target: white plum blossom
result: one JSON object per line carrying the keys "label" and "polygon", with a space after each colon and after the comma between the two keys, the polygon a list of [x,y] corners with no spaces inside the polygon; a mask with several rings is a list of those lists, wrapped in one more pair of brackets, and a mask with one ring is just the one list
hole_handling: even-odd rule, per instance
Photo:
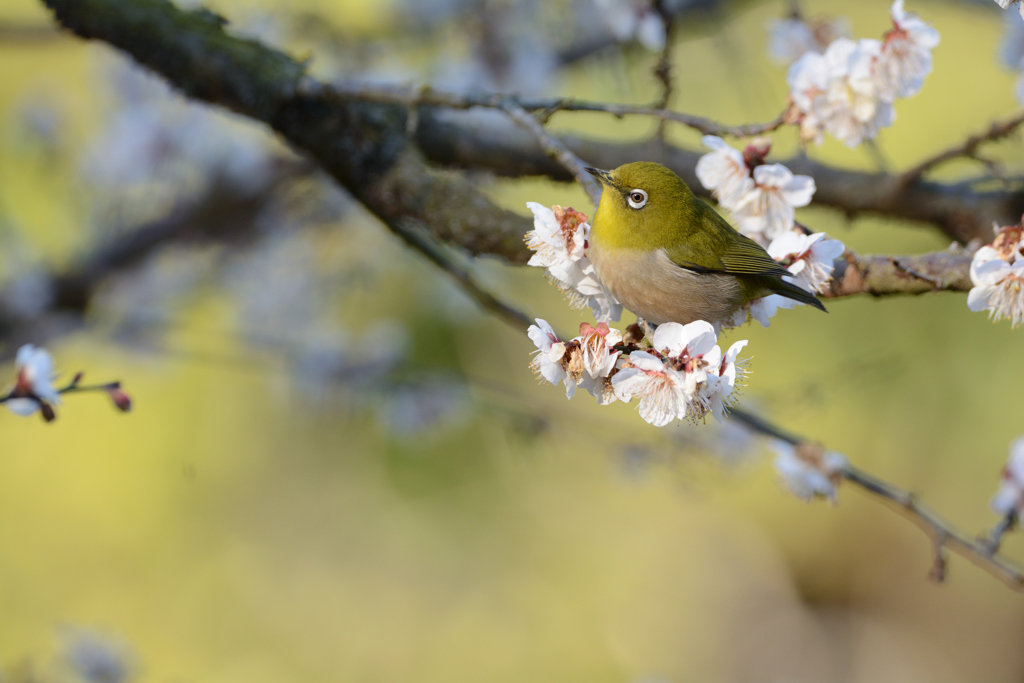
{"label": "white plum blossom", "polygon": [[600,279],[593,264],[584,257],[585,263],[582,270],[582,276],[575,284],[576,291],[590,308],[596,321],[602,323],[620,320],[623,307]]}
{"label": "white plum blossom", "polygon": [[635,351],[630,354],[627,366],[612,377],[613,391],[618,399],[629,403],[635,396],[640,398],[638,411],[643,419],[654,426],[664,426],[686,414],[688,403],[685,393],[686,375],[666,365],[661,359],[645,351]]}
{"label": "white plum blossom", "polygon": [[996,494],[991,501],[991,506],[994,511],[1003,516],[1007,516],[1012,513],[1019,516],[1024,510],[1024,437],[1018,437],[1011,446],[1008,460],[1002,471],[1000,486]]}
{"label": "white plum blossom", "polygon": [[1013,328],[1024,322],[1024,255],[1022,251],[1022,228],[1018,226],[1009,226],[1001,229],[992,245],[980,248],[974,255],[970,268],[970,276],[974,287],[969,291],[967,301],[969,309],[973,311],[988,310],[990,319],[997,321],[1007,317]]}
{"label": "white plum blossom", "polygon": [[625,42],[636,40],[646,49],[653,52],[661,51],[665,46],[667,37],[664,21],[650,0],[595,0],[606,27],[618,41]]}
{"label": "white plum blossom", "polygon": [[709,392],[711,397],[710,410],[718,422],[722,422],[727,409],[733,405],[734,399],[733,395],[738,382],[746,373],[743,361],[737,362],[738,353],[748,344],[747,340],[741,340],[732,345],[720,360],[716,357],[721,355],[718,345],[704,358],[709,366],[708,372]]}
{"label": "white plum blossom", "polygon": [[848,30],[845,22],[840,19],[818,19],[807,21],[798,16],[772,20],[769,24],[768,54],[773,60],[782,64],[789,64],[808,52],[822,53],[834,39],[848,36]]}
{"label": "white plum blossom", "polygon": [[892,124],[895,118],[895,113],[890,100],[885,99],[874,67],[881,54],[881,42],[865,38],[855,42],[848,39],[840,39],[830,45],[824,56],[829,77],[825,100],[826,107],[824,119],[825,130],[848,146],[853,147],[868,139],[876,137],[879,130]]}
{"label": "white plum blossom", "polygon": [[656,426],[663,426],[679,419],[688,419],[693,422],[703,419],[709,412],[720,422],[730,404],[738,375],[736,358],[746,341],[735,343],[724,356],[716,344],[717,338],[713,326],[705,321],[696,321],[687,325],[669,322],[659,326],[652,339],[652,351],[633,351],[621,369],[612,376],[611,383],[617,398],[627,402],[639,397],[639,411],[642,418]]}
{"label": "white plum blossom", "polygon": [[593,265],[584,254],[590,229],[586,215],[571,208],[563,208],[557,205],[550,209],[534,202],[526,202],[534,216],[534,229],[524,236],[528,247],[535,252],[527,264],[545,268],[558,287],[568,295],[571,307],[578,308],[589,305],[598,322],[618,321],[621,317],[622,307],[599,278]]}
{"label": "white plum blossom", "polygon": [[720,137],[707,135],[702,138],[702,143],[713,151],[702,156],[698,161],[695,168],[696,175],[704,187],[712,192],[719,205],[728,210],[733,210],[754,187],[754,183],[742,152],[732,147]]}
{"label": "white plum blossom", "polygon": [[853,147],[876,137],[880,129],[891,125],[895,119],[894,99],[912,96],[918,92],[932,67],[931,51],[939,44],[940,37],[936,30],[917,16],[904,10],[904,0],[895,0],[890,9],[893,28],[885,33],[884,40],[839,38],[830,43],[822,55],[810,50],[792,64],[787,76],[792,106],[789,121],[801,124],[801,138],[820,143],[825,132]]}
{"label": "white plum blossom", "polygon": [[800,114],[801,134],[805,140],[821,141],[823,130],[852,148],[869,139],[873,139],[881,128],[891,125],[896,117],[891,100],[886,98],[875,70],[875,63],[881,57],[882,45],[880,41],[867,39],[857,41],[841,38],[834,41],[823,55],[809,52],[792,65],[787,76],[792,102]]}
{"label": "white plum blossom", "polygon": [[607,377],[615,366],[615,362],[621,352],[612,349],[622,341],[622,334],[618,330],[610,329],[606,323],[600,323],[595,327],[583,322],[580,327],[580,335],[579,339],[582,349],[584,368],[591,377]]}
{"label": "white plum blossom", "polygon": [[533,202],[527,202],[527,207],[534,213],[534,230],[527,233],[525,237],[528,248],[535,252],[528,262],[530,266],[545,267],[553,278],[562,284],[571,286],[583,276],[580,262],[584,257],[584,247],[586,238],[584,221],[559,221],[553,210]]}
{"label": "white plum blossom", "polygon": [[595,327],[583,322],[580,327],[580,335],[577,339],[582,349],[582,359],[584,371],[580,385],[595,397],[601,406],[617,400],[609,378],[615,369],[621,352],[612,348],[622,341],[622,334],[618,330],[610,329],[606,323],[600,323]]}
{"label": "white plum blossom", "polygon": [[674,323],[666,323],[658,326],[652,338],[652,346],[666,358],[676,363],[686,375],[685,392],[689,400],[696,395],[698,386],[707,381],[706,363],[702,357],[712,352],[716,347],[717,336],[712,325],[704,321],[696,321],[685,325]]}
{"label": "white plum blossom", "polygon": [[[1004,9],[1008,8],[1012,4],[1019,3],[1019,0],[994,0],[1000,7]],[[1022,17],[1024,17],[1024,3],[1018,4],[1018,9]]]}
{"label": "white plum blossom", "polygon": [[775,238],[767,248],[769,255],[788,269],[792,275],[791,282],[813,293],[820,293],[824,291],[826,283],[831,279],[835,259],[842,255],[845,249],[842,242],[827,238],[825,232],[815,233],[809,235],[797,230],[791,230],[782,233]]}
{"label": "white plum blossom", "polygon": [[787,168],[780,164],[764,164],[756,166],[753,170],[754,187],[743,197],[733,211],[739,230],[749,236],[770,240],[793,227],[795,207],[802,207],[809,204],[816,188],[813,178],[807,176],[795,175]]}
{"label": "white plum blossom", "polygon": [[670,322],[659,325],[652,339],[653,348],[661,357],[645,351],[634,351],[629,356],[628,365],[613,376],[612,383],[616,396],[627,403],[635,397],[639,398],[639,411],[642,418],[654,426],[664,426],[677,419],[703,416],[691,414],[691,406],[699,388],[708,380],[701,357],[715,347],[716,336],[713,327],[705,321],[696,321],[687,325]]}
{"label": "white plum blossom", "polygon": [[18,349],[15,361],[17,376],[16,382],[6,403],[9,410],[17,415],[28,416],[43,408],[43,404],[56,405],[60,404],[60,394],[53,386],[54,368],[52,356],[43,348],[27,344]]}
{"label": "white plum blossom", "polygon": [[560,381],[565,383],[567,398],[571,399],[575,392],[578,383],[569,374],[566,369],[564,360],[567,354],[566,343],[559,340],[551,326],[545,321],[538,318],[535,325],[529,326],[528,335],[538,349],[535,353],[530,367],[545,380],[552,384],[557,385]]}
{"label": "white plum blossom", "polygon": [[567,342],[560,340],[547,322],[538,318],[527,332],[537,348],[530,365],[538,375],[551,384],[565,383],[567,399],[571,399],[580,386],[596,398],[599,405],[638,398],[641,418],[656,426],[664,426],[676,420],[685,419],[695,423],[710,414],[721,423],[736,399],[736,387],[742,385],[747,359],[737,359],[747,341],[736,342],[724,354],[717,344],[717,335],[713,326],[705,321],[696,321],[687,325],[669,322],[661,325],[656,329],[646,350],[639,348],[635,336],[626,346],[631,351],[627,357],[622,350],[623,334],[604,323],[593,326],[588,323],[581,324],[579,336]]}
{"label": "white plum blossom", "polygon": [[769,443],[776,454],[774,465],[784,484],[794,495],[806,501],[819,497],[825,497],[835,504],[837,486],[847,462],[845,456],[836,452],[825,452],[820,446],[804,443],[795,446],[785,441],[777,439]]}
{"label": "white plum blossom", "polygon": [[895,0],[890,8],[893,28],[885,34],[879,58],[876,65],[878,76],[882,86],[882,95],[891,99],[897,97],[906,98],[920,92],[924,79],[932,71],[932,57],[931,52],[940,42],[939,32],[917,16],[904,10],[904,0]]}
{"label": "white plum blossom", "polygon": [[731,212],[741,232],[765,244],[777,235],[793,227],[795,208],[808,205],[816,189],[813,178],[794,174],[781,164],[764,164],[763,160],[770,150],[771,142],[763,138],[756,139],[742,152],[732,147],[719,137],[705,136],[702,142],[713,151],[700,157],[696,166],[696,173],[703,186],[711,191],[721,207]]}

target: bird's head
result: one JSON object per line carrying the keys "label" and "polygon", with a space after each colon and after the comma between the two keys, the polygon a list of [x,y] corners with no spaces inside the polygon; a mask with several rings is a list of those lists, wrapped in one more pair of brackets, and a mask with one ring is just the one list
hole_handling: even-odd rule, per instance
{"label": "bird's head", "polygon": [[695,198],[685,182],[669,168],[653,162],[633,162],[609,171],[587,168],[603,185],[602,196],[593,224],[602,241],[610,246],[638,249],[655,249],[674,243],[691,222],[687,219],[694,209]]}

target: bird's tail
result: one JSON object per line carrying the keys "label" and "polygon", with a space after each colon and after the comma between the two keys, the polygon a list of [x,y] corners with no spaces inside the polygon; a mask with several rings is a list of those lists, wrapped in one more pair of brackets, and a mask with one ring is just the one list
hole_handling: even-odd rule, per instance
{"label": "bird's tail", "polygon": [[772,278],[773,281],[770,286],[773,292],[782,296],[802,303],[807,304],[826,312],[827,310],[820,300],[813,294],[802,288],[786,281],[780,278]]}

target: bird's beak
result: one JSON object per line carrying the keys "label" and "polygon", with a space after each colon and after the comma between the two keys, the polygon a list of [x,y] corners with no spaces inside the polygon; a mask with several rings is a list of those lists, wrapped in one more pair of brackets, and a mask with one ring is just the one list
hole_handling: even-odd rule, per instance
{"label": "bird's beak", "polygon": [[585,167],[586,171],[594,176],[604,184],[611,186],[614,185],[614,181],[613,181],[609,171],[589,167]]}

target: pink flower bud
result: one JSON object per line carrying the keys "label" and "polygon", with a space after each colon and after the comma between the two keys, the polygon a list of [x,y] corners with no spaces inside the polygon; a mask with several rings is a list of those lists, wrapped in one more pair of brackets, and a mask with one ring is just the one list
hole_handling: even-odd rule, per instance
{"label": "pink flower bud", "polygon": [[129,412],[132,407],[132,401],[128,394],[121,390],[119,386],[115,385],[112,385],[105,388],[108,394],[116,407],[123,412]]}

